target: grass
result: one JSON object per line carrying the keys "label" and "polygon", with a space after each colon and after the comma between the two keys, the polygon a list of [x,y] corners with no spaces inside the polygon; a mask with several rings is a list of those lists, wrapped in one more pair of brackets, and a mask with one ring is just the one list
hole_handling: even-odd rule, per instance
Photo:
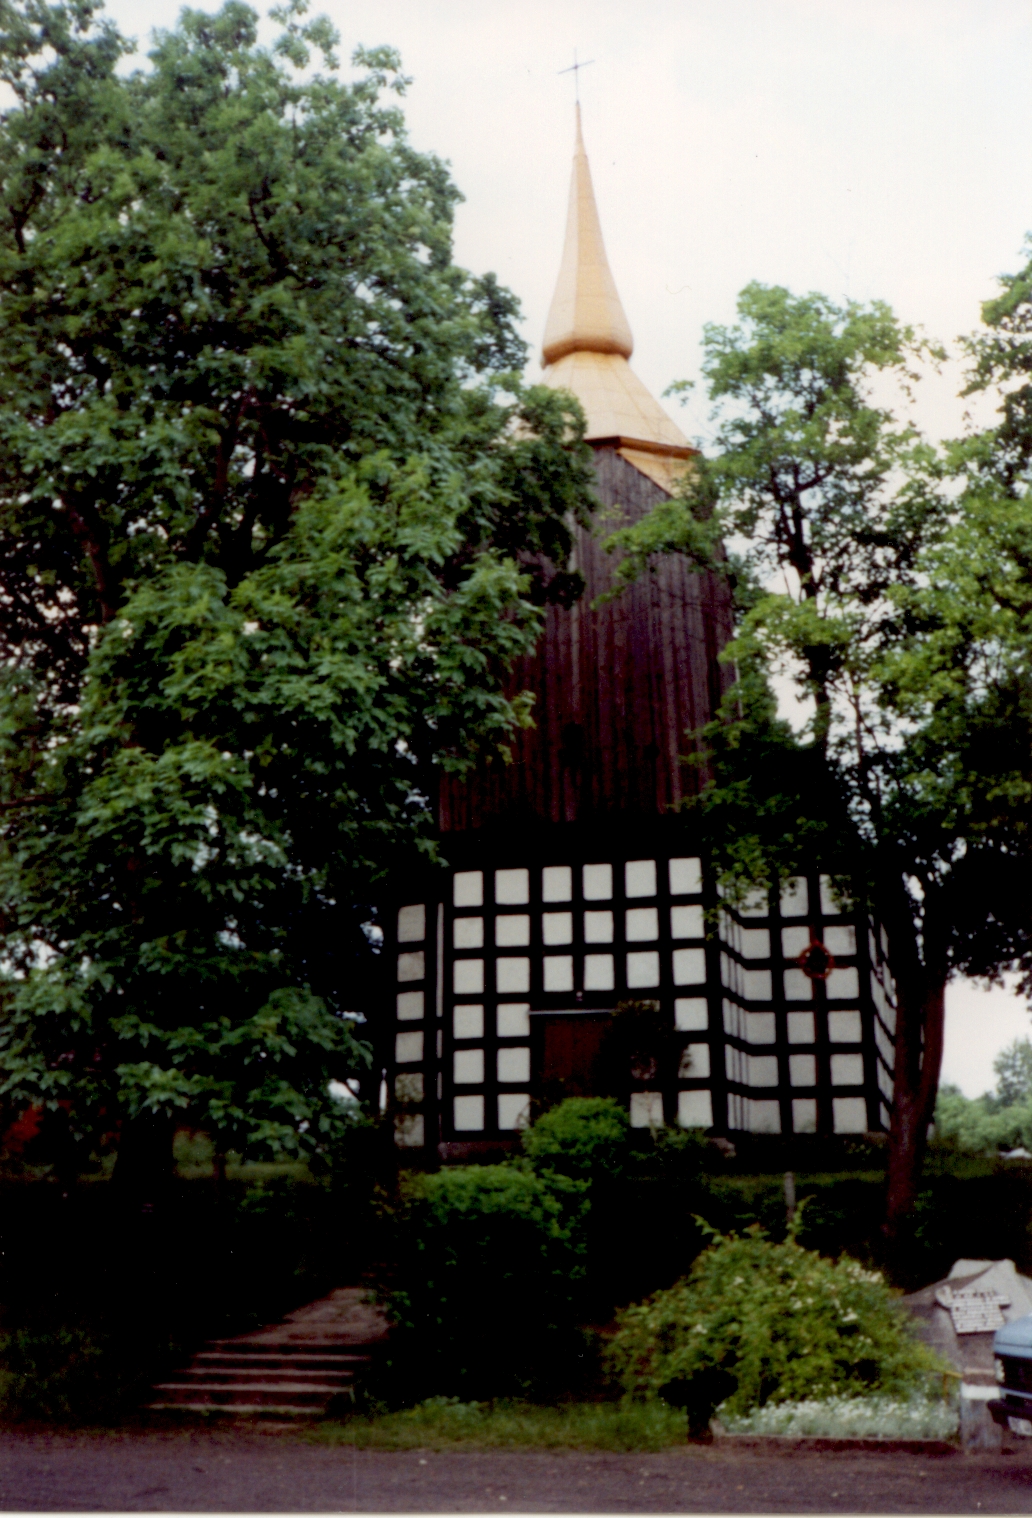
{"label": "grass", "polygon": [[405,1410],[349,1418],[342,1422],[325,1422],[312,1429],[309,1437],[320,1443],[343,1444],[366,1449],[444,1448],[457,1446],[566,1448],[620,1451],[654,1451],[686,1442],[686,1421],[684,1413],[662,1402],[570,1403],[546,1406],[515,1401],[463,1402],[456,1398],[437,1397]]}

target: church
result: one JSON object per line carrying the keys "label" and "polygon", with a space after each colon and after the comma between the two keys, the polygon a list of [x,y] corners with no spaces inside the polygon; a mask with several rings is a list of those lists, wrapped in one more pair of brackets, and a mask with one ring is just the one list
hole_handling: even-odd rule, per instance
{"label": "church", "polygon": [[385,1048],[387,1097],[398,1147],[449,1161],[490,1157],[513,1148],[535,1105],[564,1094],[595,1094],[599,1050],[621,1004],[652,1002],[665,1029],[662,1059],[635,1063],[626,1075],[630,1121],[635,1126],[682,1125],[712,1134],[858,1134],[889,1129],[896,1014],[883,934],[844,908],[820,874],[785,882],[780,892],[717,913],[717,886],[676,809],[699,785],[697,770],[683,762],[693,732],[709,721],[732,674],[717,658],[733,631],[727,586],[672,556],[610,600],[597,599],[612,586],[614,562],[602,539],[670,497],[694,456],[688,441],[631,369],[632,335],[607,261],[578,108],[565,246],[543,341],[544,384],[573,392],[584,410],[597,480],[596,521],[575,534],[575,560],[586,589],[575,605],[550,605],[537,651],[512,672],[512,689],[533,691],[535,725],[515,736],[511,765],[486,766],[463,782],[444,777],[437,824],[447,869],[414,879],[383,915],[389,1035]]}

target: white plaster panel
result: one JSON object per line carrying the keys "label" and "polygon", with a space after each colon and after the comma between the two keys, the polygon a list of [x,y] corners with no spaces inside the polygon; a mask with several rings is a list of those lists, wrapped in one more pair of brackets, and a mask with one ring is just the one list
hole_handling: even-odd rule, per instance
{"label": "white plaster panel", "polygon": [[529,870],[525,868],[509,868],[495,871],[495,900],[498,905],[522,905],[529,902]]}
{"label": "white plaster panel", "polygon": [[456,1084],[482,1084],[484,1080],[484,1051],[480,1049],[454,1050],[453,1057],[453,1077]]}
{"label": "white plaster panel", "polygon": [[497,1099],[499,1129],[506,1131],[521,1129],[529,1125],[530,1117],[530,1095],[526,1092],[519,1093],[501,1093]]}
{"label": "white plaster panel", "polygon": [[700,948],[680,948],[673,951],[673,977],[675,986],[705,984],[706,976],[706,966],[705,951]]}
{"label": "white plaster panel", "polygon": [[629,898],[637,898],[655,896],[657,887],[656,878],[656,860],[643,860],[629,861],[625,862],[625,895]]}
{"label": "white plaster panel", "polygon": [[560,993],[574,990],[574,974],[573,957],[569,955],[550,955],[543,958],[543,988],[546,993]]}
{"label": "white plaster panel", "polygon": [[453,1103],[453,1120],[456,1131],[482,1131],[484,1127],[484,1096],[478,1095],[455,1096]]}
{"label": "white plaster panel", "polygon": [[572,901],[572,869],[569,865],[545,866],[542,872],[542,898],[545,903]]}
{"label": "white plaster panel", "polygon": [[669,888],[672,895],[693,895],[700,894],[702,890],[702,882],[701,859],[692,857],[670,858],[668,865]]}
{"label": "white plaster panel", "polygon": [[813,994],[813,988],[811,980],[799,969],[789,969],[784,971],[784,995],[787,1000],[812,1000]]}
{"label": "white plaster panel", "polygon": [[787,1021],[788,1043],[793,1044],[808,1044],[812,1045],[815,1041],[815,1018],[813,1012],[801,1011],[789,1011],[787,1015]]}
{"label": "white plaster panel", "polygon": [[583,865],[582,878],[583,895],[585,900],[604,900],[611,899],[613,894],[613,871],[611,863]]}
{"label": "white plaster panel", "polygon": [[815,1098],[794,1098],[792,1102],[793,1126],[793,1131],[797,1133],[815,1133],[817,1129],[817,1103]]}
{"label": "white plaster panel", "polygon": [[499,1082],[510,1084],[527,1084],[530,1079],[530,1047],[507,1047],[497,1050],[497,1077]]}
{"label": "white plaster panel", "polygon": [[453,904],[457,907],[479,907],[483,905],[483,871],[478,871],[457,872],[453,880]]}
{"label": "white plaster panel", "polygon": [[530,957],[518,956],[520,957],[499,957],[496,962],[496,987],[499,992],[527,992],[530,988]]}
{"label": "white plaster panel", "polygon": [[611,990],[614,986],[614,960],[612,954],[586,954],[584,961],[584,990]]}
{"label": "white plaster panel", "polygon": [[689,1043],[684,1049],[679,1069],[679,1078],[695,1080],[709,1078],[711,1071],[710,1046],[705,1043]]}
{"label": "white plaster panel", "polygon": [[688,939],[705,938],[705,928],[703,907],[699,904],[673,906],[670,910],[671,936],[676,939]]}
{"label": "white plaster panel", "polygon": [[396,1012],[398,1021],[410,1021],[423,1019],[424,1013],[424,993],[420,991],[399,992],[396,1001]]}
{"label": "white plaster panel", "polygon": [[856,940],[856,928],[851,925],[830,925],[824,928],[823,940],[827,948],[833,955],[846,957],[855,955],[857,951]]}
{"label": "white plaster panel", "polygon": [[573,917],[572,912],[567,911],[543,913],[542,926],[543,941],[546,946],[554,946],[571,944],[573,940]]}
{"label": "white plaster panel", "polygon": [[864,1084],[864,1064],[862,1054],[856,1053],[848,1054],[836,1053],[831,1055],[831,1083],[836,1086]]}
{"label": "white plaster panel", "polygon": [[484,960],[478,959],[456,960],[453,964],[453,991],[459,995],[480,994],[484,989]]}
{"label": "white plaster panel", "polygon": [[399,943],[422,942],[425,938],[425,904],[415,904],[401,907],[398,912],[397,939]]}
{"label": "white plaster panel", "polygon": [[453,1032],[456,1039],[482,1038],[484,1033],[484,1008],[482,1004],[457,1004],[453,1011]]}
{"label": "white plaster panel", "polygon": [[659,936],[658,910],[654,907],[640,907],[627,910],[625,934],[627,940],[631,942],[642,941],[656,941]]}
{"label": "white plaster panel", "polygon": [[831,999],[855,998],[859,996],[859,976],[857,967],[840,967],[831,971],[826,982],[827,996]]}
{"label": "white plaster panel", "polygon": [[862,1030],[861,1015],[858,1010],[833,1010],[828,1013],[828,1024],[829,1040],[834,1043],[858,1043],[862,1041]]}
{"label": "white plaster panel", "polygon": [[530,918],[528,914],[504,914],[495,918],[495,935],[496,945],[500,947],[520,947],[530,945]]}
{"label": "white plaster panel", "polygon": [[612,943],[614,938],[614,913],[610,910],[590,910],[584,912],[584,938],[586,943]]}
{"label": "white plaster panel", "polygon": [[773,1087],[778,1085],[778,1063],[775,1055],[750,1055],[748,1059],[748,1084],[753,1087]]}
{"label": "white plaster panel", "polygon": [[835,1133],[861,1133],[866,1131],[867,1127],[866,1101],[861,1097],[835,1097],[833,1101],[833,1126]]}
{"label": "white plaster panel", "polygon": [[710,1128],[713,1124],[712,1101],[710,1090],[701,1089],[678,1092],[678,1124],[685,1128]]}
{"label": "white plaster panel", "polygon": [[798,1053],[789,1055],[790,1084],[795,1087],[811,1087],[816,1085],[816,1060],[813,1054]]}
{"label": "white plaster panel", "polygon": [[660,979],[659,951],[637,951],[626,954],[626,963],[627,985],[629,989],[658,987]]}
{"label": "white plaster panel", "polygon": [[423,1059],[424,1040],[422,1031],[409,1031],[396,1033],[395,1044],[395,1060],[396,1064],[415,1063]]}
{"label": "white plaster panel", "polygon": [[705,1031],[709,1025],[708,1003],[705,998],[699,997],[688,998],[682,997],[675,999],[675,1028],[680,1031]]}
{"label": "white plaster panel", "polygon": [[398,955],[397,964],[397,978],[399,982],[419,981],[425,979],[425,954],[423,950],[404,952]]}
{"label": "white plaster panel", "polygon": [[484,919],[478,916],[456,918],[453,922],[453,946],[457,949],[473,949],[482,948],[484,943]]}
{"label": "white plaster panel", "polygon": [[633,1092],[630,1098],[630,1125],[635,1128],[662,1127],[664,1122],[662,1092]]}
{"label": "white plaster panel", "polygon": [[499,1037],[528,1037],[530,1032],[529,1012],[530,1008],[529,1003],[512,1003],[498,1003],[496,1017],[497,1033]]}

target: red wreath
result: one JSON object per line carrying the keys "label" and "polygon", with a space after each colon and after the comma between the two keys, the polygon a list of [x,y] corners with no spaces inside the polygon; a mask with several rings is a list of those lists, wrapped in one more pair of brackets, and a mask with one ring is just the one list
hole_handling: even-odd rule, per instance
{"label": "red wreath", "polygon": [[835,966],[835,959],[822,941],[812,938],[807,947],[798,957],[796,962],[805,975],[812,980],[826,980]]}

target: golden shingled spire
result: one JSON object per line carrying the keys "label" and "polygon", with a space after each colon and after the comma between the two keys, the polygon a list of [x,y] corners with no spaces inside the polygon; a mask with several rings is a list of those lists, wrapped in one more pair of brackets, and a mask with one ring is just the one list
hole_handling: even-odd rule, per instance
{"label": "golden shingled spire", "polygon": [[581,128],[580,103],[576,107],[576,140],[569,199],[566,233],[562,262],[547,321],[543,346],[544,363],[547,367],[574,351],[589,351],[630,357],[634,347],[632,335],[607,260]]}
{"label": "golden shingled spire", "polygon": [[695,451],[626,363],[633,350],[633,339],[607,260],[581,128],[579,103],[576,108],[576,139],[564,250],[558,279],[547,322],[543,346],[544,384],[571,391],[579,400],[587,418],[587,440],[596,443],[611,442],[627,460],[669,492]]}

